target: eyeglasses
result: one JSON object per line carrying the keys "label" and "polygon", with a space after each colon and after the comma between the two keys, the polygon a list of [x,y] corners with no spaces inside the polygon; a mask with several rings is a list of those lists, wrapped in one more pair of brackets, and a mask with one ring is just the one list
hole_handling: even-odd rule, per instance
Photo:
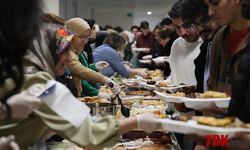
{"label": "eyeglasses", "polygon": [[200,23],[201,24],[193,23],[189,26],[190,29],[195,32],[198,31],[200,25],[202,28],[208,28],[211,24],[213,22],[213,18],[212,20],[213,16],[210,17],[206,18],[201,20]]}
{"label": "eyeglasses", "polygon": [[87,38],[87,41],[90,41],[91,40],[91,36],[86,37],[84,36],[80,37],[77,38],[79,38],[83,41],[85,41]]}

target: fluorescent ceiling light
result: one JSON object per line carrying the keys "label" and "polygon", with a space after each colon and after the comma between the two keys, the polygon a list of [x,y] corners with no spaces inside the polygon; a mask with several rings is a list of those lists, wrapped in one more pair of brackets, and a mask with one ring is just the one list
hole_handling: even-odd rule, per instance
{"label": "fluorescent ceiling light", "polygon": [[149,11],[148,10],[147,15],[151,15],[152,13],[153,12]]}

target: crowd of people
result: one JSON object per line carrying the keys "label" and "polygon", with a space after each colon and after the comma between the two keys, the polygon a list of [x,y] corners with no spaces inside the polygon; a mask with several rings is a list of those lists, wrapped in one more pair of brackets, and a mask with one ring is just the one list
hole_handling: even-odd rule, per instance
{"label": "crowd of people", "polygon": [[[0,150],[9,149],[13,150],[26,149],[37,140],[46,140],[51,137],[65,139],[84,147],[99,148],[114,146],[118,141],[120,135],[138,127],[149,134],[161,126],[153,114],[147,113],[119,121],[113,116],[107,116],[93,124],[86,117],[78,129],[65,118],[59,115],[29,91],[34,87],[44,91],[47,81],[55,80],[65,85],[64,88],[74,97],[97,96],[104,99],[111,100],[110,95],[99,91],[100,86],[107,85],[116,96],[121,90],[119,85],[110,78],[117,75],[127,78],[138,76],[147,77],[147,72],[135,68],[147,68],[151,70],[160,69],[169,82],[176,84],[184,83],[192,85],[182,88],[182,92],[187,93],[193,92],[200,93],[209,90],[226,93],[231,96],[229,108],[206,108],[198,111],[187,107],[182,103],[174,103],[175,109],[186,115],[189,119],[211,115],[217,118],[224,118],[228,116],[235,116],[245,123],[250,123],[250,114],[248,106],[250,95],[249,89],[250,63],[249,33],[250,17],[250,0],[178,0],[168,13],[169,17],[165,18],[155,26],[154,31],[150,31],[148,21],[142,21],[139,27],[134,24],[129,31],[124,30],[119,26],[114,27],[107,25],[103,28],[95,23],[93,19],[72,18],[66,21],[58,15],[41,12],[41,0],[4,0],[0,6],[0,17],[2,21],[0,25],[0,73]],[[238,146],[206,146],[206,138],[193,134],[187,135],[175,133],[180,148],[186,150],[193,149],[197,150],[214,149],[250,149],[250,145]],[[154,58],[161,56],[169,57],[169,62],[157,63],[150,59],[141,64],[138,60],[150,54]],[[241,132],[232,140],[241,140],[250,141],[250,133]],[[146,48],[145,51],[135,52],[132,48]]]}

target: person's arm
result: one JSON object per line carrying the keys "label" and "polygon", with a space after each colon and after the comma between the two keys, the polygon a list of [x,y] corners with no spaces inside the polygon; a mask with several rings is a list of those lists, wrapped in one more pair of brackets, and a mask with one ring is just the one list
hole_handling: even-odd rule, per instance
{"label": "person's arm", "polygon": [[99,71],[97,70],[95,64],[92,64],[88,67],[91,67],[89,68],[93,70],[97,72]]}
{"label": "person's arm", "polygon": [[81,80],[82,90],[82,92],[84,95],[81,94],[81,96],[97,96],[99,93],[99,91],[90,85],[87,81],[83,80]]}
{"label": "person's arm", "polygon": [[83,66],[79,61],[76,54],[72,51],[70,51],[71,57],[72,57],[72,61],[67,63],[66,66],[69,71],[70,71],[71,75],[81,79],[84,80],[91,82],[97,83],[101,83],[104,84],[103,79],[106,77],[102,75],[101,74],[94,71],[90,69]]}

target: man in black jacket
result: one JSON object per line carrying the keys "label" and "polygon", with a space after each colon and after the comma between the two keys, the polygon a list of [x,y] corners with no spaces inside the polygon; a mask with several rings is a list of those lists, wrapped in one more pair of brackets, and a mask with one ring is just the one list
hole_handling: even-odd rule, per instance
{"label": "man in black jacket", "polygon": [[[205,0],[187,0],[183,2],[181,10],[182,12],[182,16],[183,20],[187,20],[192,23],[190,27],[193,31],[197,32],[199,35],[204,41],[200,48],[201,51],[199,55],[194,61],[196,67],[195,70],[195,74],[197,82],[197,86],[195,92],[198,92],[203,93],[203,92],[208,90],[207,86],[207,82],[209,77],[209,58],[210,50],[212,42],[214,36],[221,27],[214,19],[214,18],[209,16],[208,13],[208,5],[203,1]],[[195,87],[188,87],[183,89],[188,91],[189,92]]]}

